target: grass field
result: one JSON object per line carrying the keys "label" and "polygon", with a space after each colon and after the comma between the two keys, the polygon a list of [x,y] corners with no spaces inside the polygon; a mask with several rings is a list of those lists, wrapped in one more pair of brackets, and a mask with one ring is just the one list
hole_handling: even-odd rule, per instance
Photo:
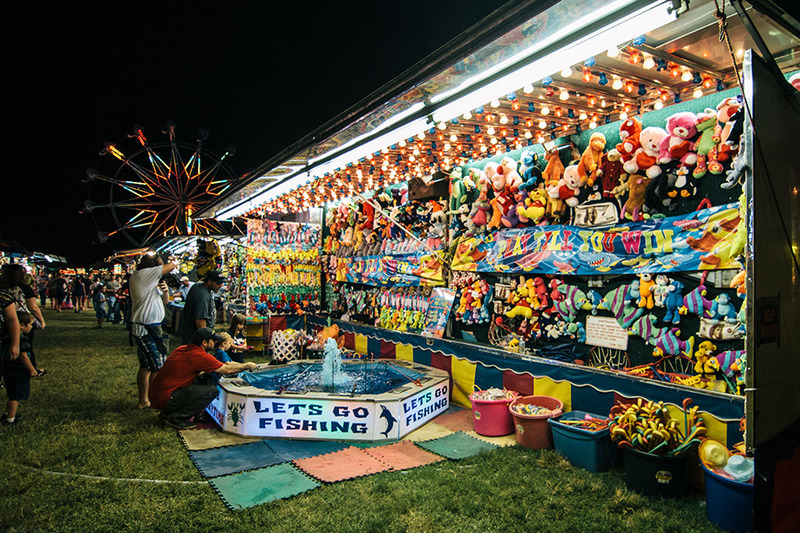
{"label": "grass field", "polygon": [[557,453],[510,447],[461,461],[448,461],[403,472],[389,472],[324,486],[294,498],[231,513],[198,473],[175,430],[160,425],[153,410],[136,410],[136,357],[123,326],[94,327],[93,312],[58,314],[47,310],[48,329],[35,335],[39,366],[47,369],[47,376],[33,380],[31,399],[20,406],[25,421],[17,426],[0,427],[0,531],[324,531],[435,531],[540,531],[544,532],[613,531],[716,531],[706,520],[703,496],[695,493],[681,499],[648,498],[627,490],[620,469],[596,475],[573,467]]}

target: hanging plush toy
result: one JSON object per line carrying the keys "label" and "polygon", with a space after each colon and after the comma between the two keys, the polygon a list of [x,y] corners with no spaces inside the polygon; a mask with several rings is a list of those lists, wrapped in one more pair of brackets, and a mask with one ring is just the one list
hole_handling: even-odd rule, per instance
{"label": "hanging plush toy", "polygon": [[620,185],[620,178],[624,172],[620,152],[615,148],[602,155],[594,176],[591,181],[600,180],[602,193],[603,198],[612,198],[615,196],[613,191]]}
{"label": "hanging plush toy", "polygon": [[620,143],[616,145],[616,149],[620,154],[621,160],[623,164],[629,161],[633,158],[635,153],[640,147],[639,136],[642,130],[641,122],[637,118],[633,117],[621,122],[619,131]]}
{"label": "hanging plush toy", "polygon": [[696,144],[697,159],[696,166],[693,172],[693,176],[698,179],[704,177],[707,172],[717,175],[722,173],[724,169],[717,159],[717,145],[718,141],[715,135],[715,130],[717,123],[717,117],[716,110],[707,108],[701,113],[697,115],[696,122],[696,128],[700,136]]}
{"label": "hanging plush toy", "polygon": [[590,186],[594,185],[594,178],[606,145],[606,138],[602,133],[596,132],[591,135],[588,146],[584,151],[577,166],[577,171],[580,176],[582,181]]}
{"label": "hanging plush toy", "polygon": [[658,159],[661,143],[666,136],[667,138],[667,132],[662,128],[652,126],[643,129],[639,136],[640,147],[636,151],[631,159],[623,165],[624,170],[629,174],[640,173],[644,172],[648,178],[654,178],[661,173],[661,169],[658,163]]}
{"label": "hanging plush toy", "polygon": [[196,259],[198,277],[202,279],[209,271],[217,270],[220,266],[222,251],[217,241],[213,239],[207,240],[200,240],[198,244],[198,251]]}
{"label": "hanging plush toy", "polygon": [[648,177],[643,175],[636,174],[630,176],[627,181],[628,189],[628,198],[621,211],[620,218],[623,220],[627,218],[633,221],[639,221],[645,219],[642,210],[644,205],[647,188],[652,180]]}
{"label": "hanging plush toy", "polygon": [[[558,185],[564,173],[565,168],[560,158],[559,151],[555,149],[547,153],[546,157],[547,163],[546,167],[542,174],[546,190],[550,190]],[[547,217],[553,220],[558,220],[566,214],[566,205],[563,200],[557,197],[550,197],[546,213]]]}
{"label": "hanging plush toy", "polygon": [[586,183],[586,178],[582,177],[578,169],[578,165],[570,165],[565,168],[563,176],[556,186],[548,189],[548,193],[551,198],[561,200],[571,207],[575,207],[579,201],[578,197],[581,189]]}
{"label": "hanging plush toy", "polygon": [[696,125],[697,117],[694,113],[687,111],[672,114],[667,120],[666,125],[667,135],[661,140],[658,160],[660,164],[665,164],[678,160],[681,164],[690,166],[696,163],[697,157],[692,140],[695,136],[697,132]]}
{"label": "hanging plush toy", "polygon": [[669,322],[673,324],[679,324],[681,320],[680,307],[683,299],[682,292],[684,289],[684,284],[677,280],[672,280],[668,288],[668,292],[665,299],[666,314],[663,319],[664,323]]}

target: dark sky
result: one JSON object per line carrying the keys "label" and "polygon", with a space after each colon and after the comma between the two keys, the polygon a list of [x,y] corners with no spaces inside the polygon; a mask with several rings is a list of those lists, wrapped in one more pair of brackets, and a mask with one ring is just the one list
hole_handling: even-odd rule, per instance
{"label": "dark sky", "polygon": [[[5,98],[3,106],[5,172],[0,212],[0,236],[34,250],[66,256],[73,265],[86,265],[113,252],[111,245],[91,245],[96,232],[90,216],[77,214],[88,194],[82,180],[88,167],[96,167],[105,140],[124,144],[133,124],[142,125],[148,137],[161,139],[162,126],[169,120],[177,122],[179,139],[193,142],[197,129],[209,128],[213,140],[238,147],[230,165],[242,175],[412,66],[503,4],[502,0],[474,2],[439,0],[432,2],[342,2],[311,3],[170,1],[148,2],[60,2],[47,5],[31,2],[1,2]],[[118,250],[132,247],[126,241],[115,241]]]}

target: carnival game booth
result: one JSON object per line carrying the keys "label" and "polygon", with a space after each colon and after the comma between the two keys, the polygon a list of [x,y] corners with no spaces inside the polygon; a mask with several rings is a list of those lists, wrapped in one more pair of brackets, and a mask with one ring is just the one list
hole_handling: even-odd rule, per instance
{"label": "carnival game booth", "polygon": [[[590,411],[643,397],[676,410],[688,399],[698,406],[710,437],[731,449],[739,440],[756,461],[755,520],[760,529],[784,527],[792,521],[792,494],[783,484],[799,466],[794,459],[800,404],[793,381],[800,363],[784,355],[796,352],[796,247],[797,171],[791,163],[792,135],[798,123],[798,92],[786,81],[798,67],[799,25],[771,2],[582,2],[568,1],[510,3],[407,73],[261,166],[246,185],[206,210],[215,217],[266,216],[326,205],[321,265],[334,296],[327,299],[329,316],[308,320],[317,327],[336,319],[347,347],[372,356],[408,360],[450,372],[452,401],[466,406],[473,388],[505,387],[521,393],[554,396],[568,409]],[[425,335],[423,323],[440,326]],[[430,307],[435,298],[454,303]]]}

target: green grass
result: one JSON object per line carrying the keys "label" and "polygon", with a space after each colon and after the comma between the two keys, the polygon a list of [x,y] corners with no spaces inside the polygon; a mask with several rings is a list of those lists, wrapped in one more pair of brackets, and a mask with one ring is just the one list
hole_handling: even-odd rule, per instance
{"label": "green grass", "polygon": [[[715,531],[706,519],[703,497],[697,493],[675,500],[644,497],[626,489],[620,469],[596,475],[573,467],[556,452],[506,448],[461,461],[448,461],[403,472],[388,472],[321,487],[291,499],[236,512],[229,511],[209,485],[137,482],[130,479],[203,482],[175,430],[159,425],[155,411],[135,409],[137,360],[123,327],[109,325],[96,330],[91,310],[82,314],[45,312],[49,328],[36,334],[38,364],[49,371],[45,377],[33,380],[31,398],[19,407],[26,420],[18,426],[0,428],[0,531],[119,531],[391,531],[549,531]],[[79,476],[104,476],[114,480],[97,480]]]}

